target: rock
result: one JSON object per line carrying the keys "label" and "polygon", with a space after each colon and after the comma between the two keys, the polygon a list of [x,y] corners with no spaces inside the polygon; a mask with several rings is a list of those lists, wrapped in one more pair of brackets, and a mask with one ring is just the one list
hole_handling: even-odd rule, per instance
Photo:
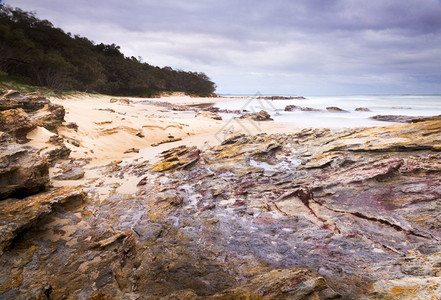
{"label": "rock", "polygon": [[401,115],[376,115],[369,118],[379,121],[387,122],[406,123],[410,123],[417,119],[422,118],[424,117],[407,116]]}
{"label": "rock", "polygon": [[137,134],[136,132],[136,136],[142,138],[144,138],[145,137],[142,132],[138,132]]}
{"label": "rock", "polygon": [[323,110],[307,107],[302,107],[294,105],[287,105],[284,110],[285,111],[321,111]]}
{"label": "rock", "polygon": [[65,110],[63,106],[55,104],[50,103],[47,108],[39,111],[31,115],[31,117],[37,125],[43,127],[52,132],[56,132],[59,126],[64,122]]}
{"label": "rock", "polygon": [[233,144],[237,143],[242,140],[244,141],[248,141],[247,136],[244,134],[237,134],[225,140],[220,144],[222,145],[226,145]]}
{"label": "rock", "polygon": [[95,247],[104,248],[114,243],[119,239],[124,238],[130,235],[132,234],[127,232],[126,232],[123,232],[116,234],[106,239],[100,241],[95,244]]}
{"label": "rock", "polygon": [[74,129],[76,132],[78,128],[78,125],[74,122],[70,122],[65,125],[65,126],[70,129]]}
{"label": "rock", "polygon": [[201,111],[197,113],[195,117],[201,117],[208,118],[216,120],[222,120],[222,117],[215,113],[207,111]]}
{"label": "rock", "polygon": [[250,119],[254,121],[268,121],[273,120],[268,112],[264,111],[266,110],[261,110],[261,111],[254,113],[246,113],[239,117],[239,119]]}
{"label": "rock", "polygon": [[9,143],[13,143],[15,142],[15,138],[12,137],[8,134],[6,132],[0,131],[0,147],[3,146],[4,146]]}
{"label": "rock", "polygon": [[33,226],[41,219],[50,213],[58,207],[72,202],[83,201],[85,198],[85,193],[75,188],[61,188],[20,199],[9,199],[0,201],[0,258],[7,247],[11,244],[12,240],[25,231]]}
{"label": "rock", "polygon": [[12,196],[22,198],[46,189],[49,187],[49,166],[46,160],[41,158],[38,154],[37,149],[29,146],[25,146],[18,144],[8,144],[0,146],[0,199]]}
{"label": "rock", "polygon": [[368,108],[363,107],[359,107],[355,109],[355,111],[366,112],[370,112],[372,111]]}
{"label": "rock", "polygon": [[326,111],[327,110],[331,112],[347,112],[347,111],[342,109],[338,107],[326,107]]}
{"label": "rock", "polygon": [[66,142],[76,147],[80,147],[80,142],[72,138],[68,138],[67,137]]}
{"label": "rock", "polygon": [[119,99],[119,102],[123,104],[129,105],[130,104],[130,100],[128,99]]}
{"label": "rock", "polygon": [[130,100],[128,99],[120,98],[122,99],[111,98],[110,101],[110,103],[114,103],[119,102],[123,104],[128,105],[130,104]]}
{"label": "rock", "polygon": [[48,300],[52,298],[50,296],[53,290],[52,286],[48,283],[46,282],[41,285],[38,286],[31,289],[27,292],[22,295],[23,299],[29,299],[44,300]]}
{"label": "rock", "polygon": [[161,153],[160,155],[163,159],[162,161],[152,166],[151,170],[155,172],[162,172],[177,169],[182,169],[187,167],[193,164],[199,160],[200,150],[195,147],[188,148],[185,146],[181,146],[179,147],[170,149]]}
{"label": "rock", "polygon": [[[4,276],[0,276],[0,298],[24,298],[48,281],[52,289],[51,298],[105,299],[237,299],[399,299],[436,298],[439,293],[441,269],[441,238],[439,214],[441,210],[441,153],[436,151],[441,143],[441,118],[432,118],[419,122],[379,127],[335,130],[312,128],[284,134],[235,135],[218,146],[202,150],[184,146],[173,148],[162,152],[153,172],[145,161],[117,161],[97,170],[101,176],[94,184],[84,183],[91,196],[84,204],[76,206],[65,204],[15,238],[7,233],[8,245],[0,259]],[[8,207],[0,207],[0,215],[6,216],[6,228],[26,213],[10,214],[12,205],[24,200],[8,199]],[[125,179],[142,180],[135,194],[129,194],[117,189],[123,175]],[[48,196],[41,204],[47,205],[54,196]],[[8,135],[0,135],[0,140],[8,141]],[[23,209],[33,209],[33,205],[22,205]]]}
{"label": "rock", "polygon": [[123,152],[126,153],[139,153],[139,149],[135,148],[131,148],[125,151]]}
{"label": "rock", "polygon": [[254,277],[247,284],[231,289],[229,289],[220,293],[206,298],[207,299],[295,299],[337,299],[341,296],[329,287],[324,278],[309,270],[297,268],[286,270],[274,270],[265,274]]}
{"label": "rock", "polygon": [[62,171],[62,174],[56,176],[52,179],[59,180],[76,180],[80,179],[84,177],[85,171],[80,167],[70,167],[72,168],[68,168]]}
{"label": "rock", "polygon": [[183,140],[181,139],[183,138],[168,138],[168,139],[161,141],[160,142],[151,144],[152,147],[154,147],[158,146],[162,144],[174,142]]}
{"label": "rock", "polygon": [[9,90],[3,95],[0,101],[0,111],[4,110],[22,108],[26,113],[34,112],[43,108],[51,102],[43,97],[36,95],[28,94],[30,95],[22,95],[17,91]]}
{"label": "rock", "polygon": [[71,150],[68,148],[63,144],[64,145],[59,146],[54,149],[53,149],[46,151],[42,151],[41,155],[46,158],[47,161],[53,166],[57,160],[61,160],[66,159],[70,156]]}
{"label": "rock", "polygon": [[255,99],[268,100],[305,100],[306,98],[302,96],[260,96]]}
{"label": "rock", "polygon": [[0,130],[5,132],[21,140],[26,140],[26,135],[31,131],[36,128],[36,125],[20,107],[16,109],[12,109],[0,111]]}
{"label": "rock", "polygon": [[[36,126],[40,126],[52,131],[56,131],[59,126],[64,122],[65,111],[63,106],[51,103],[48,99],[37,95],[27,94],[29,95],[23,95],[15,91],[10,91],[3,95],[0,101],[0,109],[4,118],[8,116],[6,115],[14,113],[18,117],[24,122],[17,122],[16,125],[25,123],[25,118],[30,120],[26,120],[26,124],[32,123]],[[23,125],[19,127],[25,126]]]}
{"label": "rock", "polygon": [[438,277],[405,277],[401,279],[387,280],[380,280],[374,283],[367,296],[366,299],[379,299],[380,294],[382,299],[436,299],[441,293],[441,279]]}

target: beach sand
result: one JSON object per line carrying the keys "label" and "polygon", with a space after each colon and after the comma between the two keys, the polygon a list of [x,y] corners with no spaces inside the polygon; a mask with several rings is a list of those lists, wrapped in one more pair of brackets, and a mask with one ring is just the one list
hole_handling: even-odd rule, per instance
{"label": "beach sand", "polygon": [[[167,102],[174,105],[201,106],[211,105],[217,102],[238,100],[234,98],[196,98],[185,96],[177,96],[149,99],[103,96],[88,96],[78,95],[73,97],[49,99],[54,103],[62,105],[66,111],[65,120],[67,124],[72,122],[78,125],[77,129],[63,126],[59,128],[59,136],[63,138],[67,147],[71,150],[70,158],[75,160],[86,159],[90,162],[82,168],[87,172],[82,180],[62,181],[53,180],[54,186],[80,186],[100,179],[101,167],[117,162],[145,162],[154,163],[159,160],[157,155],[165,150],[183,145],[190,146],[195,146],[202,149],[218,145],[225,139],[237,133],[257,134],[262,133],[284,133],[293,132],[299,129],[291,124],[276,123],[272,121],[260,122],[233,119],[233,113],[222,120],[215,120],[211,118],[202,116],[196,117],[196,111],[174,111],[169,108],[145,103],[160,102]],[[39,127],[27,135],[30,141],[27,145],[48,149],[55,147],[48,140],[55,134]],[[140,179],[136,176],[126,176],[124,181],[115,178],[120,193],[133,193],[137,191],[136,184]],[[106,179],[106,187],[101,189],[103,194],[109,193],[109,179]],[[151,146],[171,139],[182,139],[174,142],[164,143],[157,146]],[[53,176],[61,170],[56,166],[50,169]],[[128,105],[125,99],[131,100]]]}

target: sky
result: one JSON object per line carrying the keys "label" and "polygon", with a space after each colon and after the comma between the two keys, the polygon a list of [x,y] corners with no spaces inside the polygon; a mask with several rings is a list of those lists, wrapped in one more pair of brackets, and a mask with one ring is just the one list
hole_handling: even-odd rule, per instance
{"label": "sky", "polygon": [[117,44],[126,56],[142,57],[143,62],[162,67],[167,66],[188,71],[205,72],[217,85],[217,94],[254,94],[258,92],[265,94],[319,95],[404,94],[441,94],[441,0],[274,0],[270,1],[240,0],[133,0],[129,1],[113,0],[5,0],[6,4],[36,13],[39,18],[48,20],[65,31],[86,37],[97,43]]}

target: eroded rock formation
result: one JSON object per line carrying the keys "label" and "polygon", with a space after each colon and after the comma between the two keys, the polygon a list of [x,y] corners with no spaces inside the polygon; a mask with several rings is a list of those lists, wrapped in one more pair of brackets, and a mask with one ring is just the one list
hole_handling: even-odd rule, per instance
{"label": "eroded rock formation", "polygon": [[24,197],[46,189],[49,187],[49,166],[46,160],[42,158],[38,155],[37,149],[27,146],[15,143],[2,142],[0,145],[0,200],[11,196],[20,197]]}
{"label": "eroded rock formation", "polygon": [[[375,128],[334,131],[327,129],[306,129],[293,134],[236,135],[224,141],[221,145],[204,150],[183,146],[162,152],[158,161],[151,163],[139,160],[126,163],[114,162],[101,170],[99,182],[92,181],[82,187],[88,194],[87,199],[80,188],[54,190],[21,199],[0,200],[1,256],[0,297],[8,298],[137,299],[434,299],[441,293],[441,236],[439,214],[441,210],[441,118],[427,118],[414,123]],[[103,196],[95,189],[110,181],[131,177],[138,178],[137,194],[122,194],[115,190]]]}

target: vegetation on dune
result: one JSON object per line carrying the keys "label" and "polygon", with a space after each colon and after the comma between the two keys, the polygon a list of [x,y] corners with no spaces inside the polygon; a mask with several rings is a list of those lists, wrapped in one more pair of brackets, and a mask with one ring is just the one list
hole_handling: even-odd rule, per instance
{"label": "vegetation on dune", "polygon": [[216,85],[203,73],[175,70],[170,67],[161,68],[150,65],[134,57],[125,57],[117,45],[96,44],[87,38],[66,33],[62,29],[54,27],[49,21],[38,19],[34,13],[26,12],[18,8],[12,8],[6,5],[2,5],[0,0],[0,80],[13,80],[22,84],[33,85],[59,90],[74,90],[118,95],[149,96],[166,91],[184,92],[188,94],[205,95],[213,94]]}

